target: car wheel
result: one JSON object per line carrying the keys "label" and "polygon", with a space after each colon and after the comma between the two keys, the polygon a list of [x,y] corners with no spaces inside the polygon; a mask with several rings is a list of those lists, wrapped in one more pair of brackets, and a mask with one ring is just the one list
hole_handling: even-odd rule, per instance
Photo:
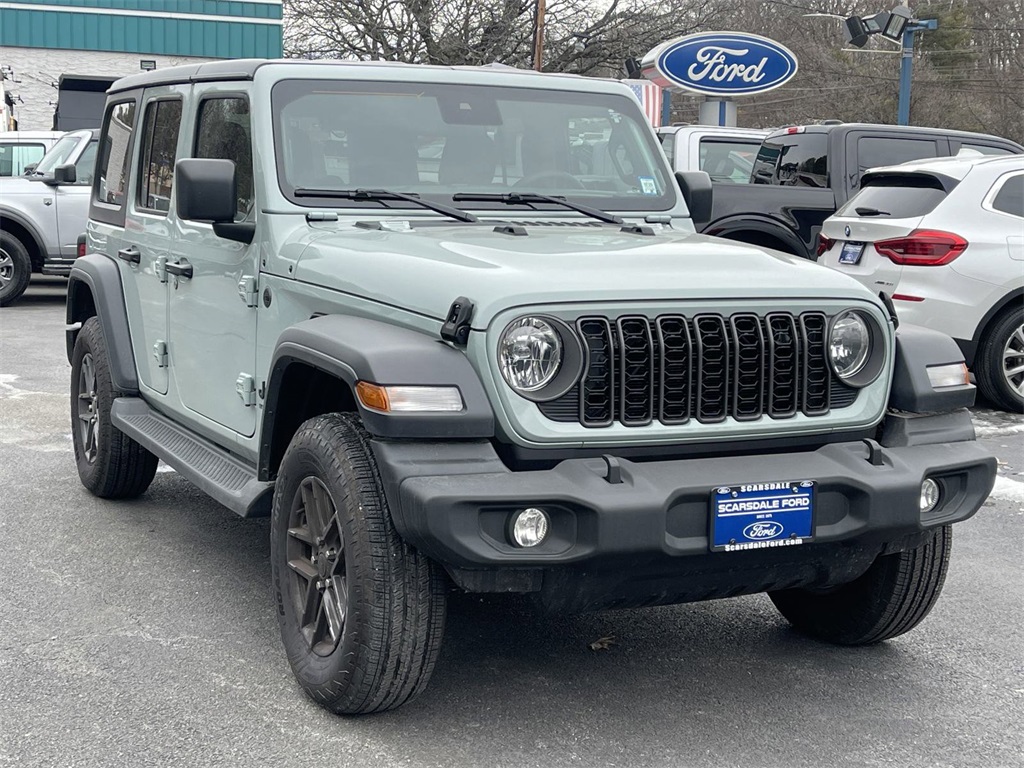
{"label": "car wheel", "polygon": [[356,415],[330,414],[307,421],[298,429],[283,458],[276,483],[271,523],[271,564],[282,639],[292,671],[307,694],[325,708],[341,714],[363,714],[396,708],[417,696],[427,684],[440,651],[445,617],[445,597],[442,573],[434,563],[404,543],[395,530],[368,439]]}
{"label": "car wheel", "polygon": [[1024,309],[1018,307],[1007,313],[995,322],[983,338],[974,366],[975,377],[980,390],[987,399],[1004,410],[1019,413],[1024,412]]}
{"label": "car wheel", "polygon": [[92,493],[103,498],[132,498],[144,492],[153,479],[159,461],[155,456],[115,427],[109,418],[113,400],[122,395],[112,385],[108,355],[102,330],[96,317],[87,319],[78,334],[72,356],[71,395],[71,415],[74,452],[81,482]]}
{"label": "car wheel", "polygon": [[799,631],[825,641],[842,645],[867,645],[892,638],[911,630],[927,616],[941,593],[951,549],[952,531],[948,525],[932,532],[924,543],[914,549],[878,557],[866,573],[852,582],[827,591],[792,589],[768,593],[770,598],[783,616]]}
{"label": "car wheel", "polygon": [[0,231],[0,307],[10,306],[19,299],[28,287],[32,269],[31,260],[27,250],[18,238],[7,232]]}

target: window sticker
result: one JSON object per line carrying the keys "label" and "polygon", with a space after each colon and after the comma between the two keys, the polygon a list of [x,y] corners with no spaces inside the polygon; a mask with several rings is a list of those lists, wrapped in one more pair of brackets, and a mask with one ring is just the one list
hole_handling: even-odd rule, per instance
{"label": "window sticker", "polygon": [[657,186],[654,177],[648,177],[640,176],[638,179],[641,186],[641,190],[644,195],[658,195]]}

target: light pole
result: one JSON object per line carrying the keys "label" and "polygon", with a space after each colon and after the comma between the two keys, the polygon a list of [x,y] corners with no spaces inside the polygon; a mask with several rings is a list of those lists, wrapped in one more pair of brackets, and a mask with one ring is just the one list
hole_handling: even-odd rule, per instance
{"label": "light pole", "polygon": [[537,0],[535,25],[534,56],[534,69],[537,71],[542,71],[543,61],[543,41],[546,10],[546,5],[545,0]]}
{"label": "light pole", "polygon": [[938,26],[936,18],[922,21],[915,20],[909,21],[903,31],[902,38],[902,51],[898,103],[898,125],[909,125],[914,45],[914,34],[926,30],[935,30]]}

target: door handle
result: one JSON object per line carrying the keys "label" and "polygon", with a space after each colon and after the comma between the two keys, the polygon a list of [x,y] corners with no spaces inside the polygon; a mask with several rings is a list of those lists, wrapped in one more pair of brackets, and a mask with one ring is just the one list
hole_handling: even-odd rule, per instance
{"label": "door handle", "polygon": [[118,250],[117,254],[118,258],[124,261],[135,264],[139,264],[141,260],[141,254],[139,250],[136,246],[130,246],[126,248]]}
{"label": "door handle", "polygon": [[193,266],[185,260],[178,262],[169,262],[164,266],[167,273],[186,279],[191,279],[193,275]]}

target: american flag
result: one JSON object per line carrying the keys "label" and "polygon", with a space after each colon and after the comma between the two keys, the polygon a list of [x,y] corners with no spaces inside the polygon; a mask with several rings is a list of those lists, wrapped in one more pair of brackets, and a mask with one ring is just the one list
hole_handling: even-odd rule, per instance
{"label": "american flag", "polygon": [[661,126],[663,99],[662,88],[651,82],[632,79],[623,81],[631,89],[638,100],[646,116],[653,126],[657,127]]}

